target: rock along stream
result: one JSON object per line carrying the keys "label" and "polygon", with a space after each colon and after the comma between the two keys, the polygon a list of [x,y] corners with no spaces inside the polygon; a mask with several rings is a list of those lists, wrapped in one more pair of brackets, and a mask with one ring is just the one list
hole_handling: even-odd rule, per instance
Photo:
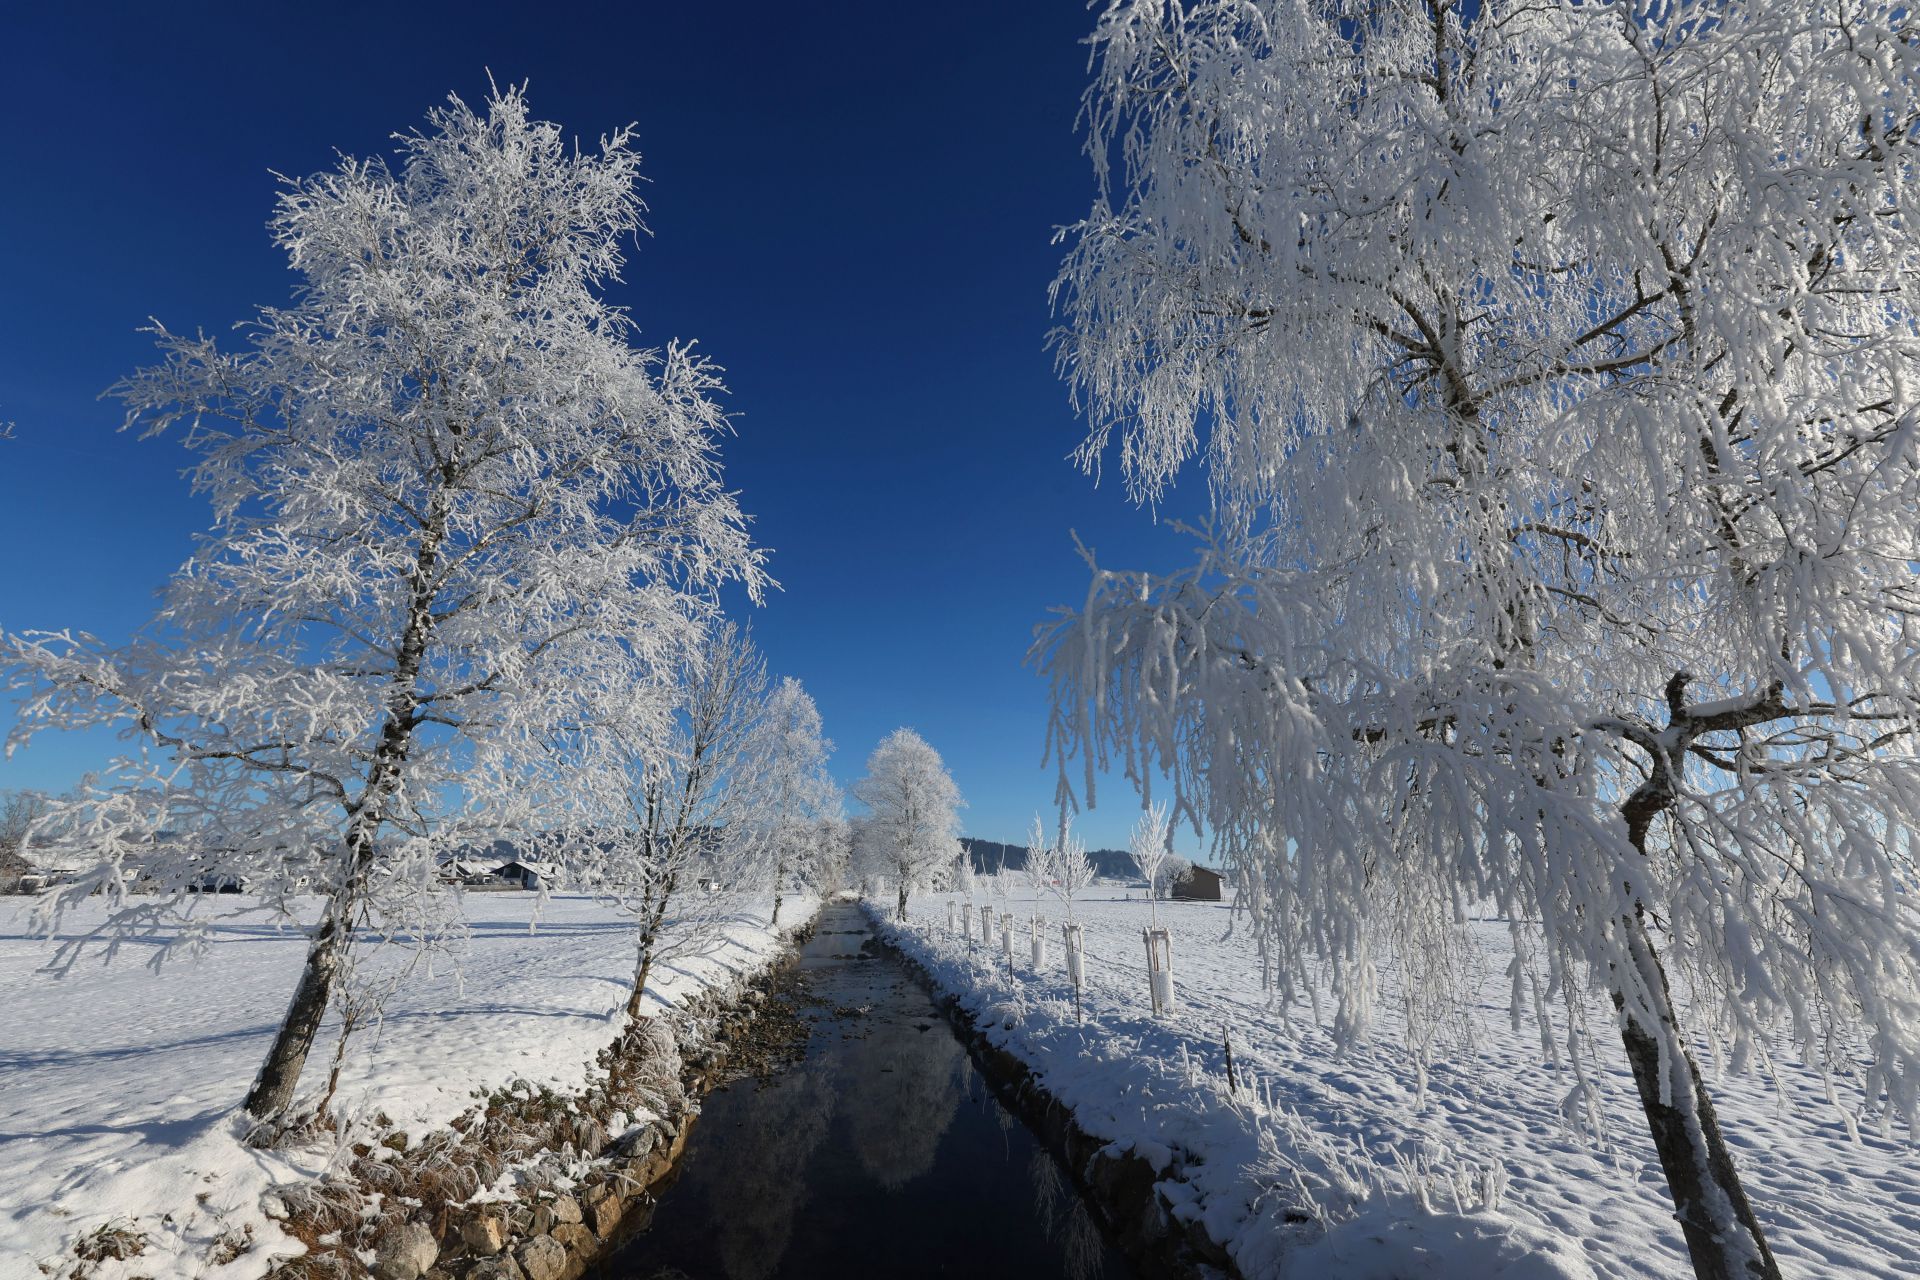
{"label": "rock along stream", "polygon": [[597,1266],[594,1280],[742,1280],[938,1276],[1127,1280],[1134,1272],[1106,1239],[1057,1164],[1020,1121],[1002,1108],[926,992],[892,953],[876,944],[863,912],[853,904],[828,904],[799,957],[793,999],[807,1032],[803,1056],[761,1078],[739,1078],[709,1093],[675,1175],[645,1226]]}

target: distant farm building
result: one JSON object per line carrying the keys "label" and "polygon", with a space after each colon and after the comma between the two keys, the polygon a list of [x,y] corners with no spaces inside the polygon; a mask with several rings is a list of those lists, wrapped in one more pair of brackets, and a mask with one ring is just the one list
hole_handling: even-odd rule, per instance
{"label": "distant farm building", "polygon": [[1186,876],[1176,881],[1172,886],[1171,895],[1176,900],[1221,901],[1223,896],[1222,892],[1223,878],[1219,872],[1195,865]]}
{"label": "distant farm building", "polygon": [[520,884],[523,889],[536,890],[543,888],[552,889],[558,888],[559,868],[552,864],[541,862],[526,862],[515,860],[500,866],[492,873],[503,881]]}
{"label": "distant farm building", "polygon": [[[476,886],[497,885],[503,883],[499,873],[503,864],[497,859],[450,856],[441,858],[438,864],[438,876],[442,883]],[[521,878],[516,874],[513,880],[517,881]]]}

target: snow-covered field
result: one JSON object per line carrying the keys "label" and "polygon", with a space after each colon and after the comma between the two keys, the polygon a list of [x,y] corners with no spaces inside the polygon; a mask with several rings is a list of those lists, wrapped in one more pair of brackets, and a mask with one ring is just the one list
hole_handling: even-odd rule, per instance
{"label": "snow-covered field", "polygon": [[[1144,1154],[1176,1149],[1192,1154],[1187,1177],[1199,1196],[1178,1212],[1201,1215],[1249,1276],[1376,1278],[1681,1277],[1692,1274],[1607,1010],[1595,1009],[1604,1128],[1600,1143],[1573,1129],[1559,1110],[1574,1081],[1546,1065],[1537,1029],[1510,1026],[1505,970],[1511,950],[1504,925],[1477,924],[1473,1052],[1447,1055],[1432,1069],[1423,1103],[1386,998],[1378,1031],[1366,1046],[1339,1056],[1308,1008],[1269,1009],[1247,934],[1227,937],[1231,912],[1222,904],[1160,904],[1160,922],[1172,930],[1177,1011],[1163,1020],[1150,1016],[1142,935],[1149,904],[1103,885],[1074,905],[1090,953],[1084,1027],[1076,1025],[1060,947],[1057,902],[1042,908],[1054,921],[1046,971],[1034,978],[1027,940],[1028,897],[1014,894],[1016,979],[1009,981],[997,937],[991,950],[947,932],[947,895],[919,897],[895,937],[976,1013],[989,1035],[1033,1065],[1089,1133],[1132,1144]],[[1785,1274],[1798,1278],[1920,1276],[1920,1147],[1865,1127],[1855,1142],[1816,1073],[1782,1062],[1780,1087],[1752,1074],[1711,1081],[1722,1121]],[[1395,1190],[1311,1248],[1289,1250],[1280,1212],[1293,1196],[1258,1192],[1285,1177],[1277,1152],[1318,1173],[1372,1165]],[[1444,1171],[1505,1174],[1498,1213],[1456,1213]],[[1395,1154],[1433,1161],[1434,1214],[1419,1213]],[[1242,1102],[1226,1100],[1222,1029],[1230,1027]]]}
{"label": "snow-covered field", "polygon": [[[63,978],[39,972],[52,954],[47,940],[30,935],[25,901],[0,899],[0,1280],[28,1280],[81,1234],[109,1221],[128,1221],[149,1240],[141,1257],[105,1264],[96,1275],[243,1277],[262,1273],[276,1245],[297,1253],[258,1207],[267,1186],[317,1172],[326,1153],[264,1153],[242,1146],[236,1110],[292,992],[305,946],[298,933],[277,928],[243,897],[206,900],[221,915],[206,955],[153,970],[125,951],[110,967],[86,962]],[[633,963],[631,929],[625,919],[591,898],[553,896],[536,915],[535,894],[474,892],[465,897],[471,936],[456,953],[421,971],[390,1003],[383,1022],[354,1038],[333,1111],[349,1120],[382,1114],[414,1135],[444,1125],[482,1094],[518,1079],[568,1092],[584,1085],[595,1054],[614,1037]],[[674,1003],[762,964],[779,949],[764,904],[753,904],[708,955],[657,967],[648,989],[653,1004]],[[205,1267],[206,1247],[224,1232],[253,1230],[253,1248],[225,1267]],[[320,1088],[335,1039],[329,1026],[308,1063],[302,1089]],[[807,920],[817,903],[788,900],[782,924]]]}

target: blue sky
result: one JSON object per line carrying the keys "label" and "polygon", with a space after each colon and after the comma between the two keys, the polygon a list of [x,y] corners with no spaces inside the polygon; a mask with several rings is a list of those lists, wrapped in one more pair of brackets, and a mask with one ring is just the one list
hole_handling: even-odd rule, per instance
{"label": "blue sky", "polygon": [[[223,331],[261,304],[283,302],[294,280],[264,231],[279,173],[328,168],[334,152],[377,152],[451,91],[481,99],[489,67],[501,81],[530,80],[533,109],[586,139],[637,121],[655,234],[638,248],[620,293],[651,343],[692,336],[726,369],[739,432],[726,463],[784,588],[751,618],[772,666],[815,693],[847,779],[888,729],[912,724],[943,753],[969,801],[968,833],[1017,840],[1034,808],[1050,804],[1053,774],[1040,768],[1046,690],[1022,661],[1035,622],[1086,591],[1070,528],[1117,567],[1168,566],[1179,544],[1110,483],[1098,489],[1066,460],[1082,433],[1045,349],[1054,228],[1086,212],[1094,190],[1075,125],[1093,16],[1079,0],[695,4],[640,1],[571,18],[565,6],[13,6],[0,21],[0,268],[0,415],[19,435],[0,447],[0,628],[81,628],[114,639],[139,624],[208,513],[178,477],[185,456],[170,442],[117,435],[117,408],[95,396],[151,354],[137,327],[153,315],[177,330]],[[110,740],[46,738],[0,765],[0,785],[62,789],[111,750]],[[1113,787],[1081,826],[1095,845],[1122,845],[1135,813],[1131,794]],[[1203,501],[1195,478],[1175,506]]]}

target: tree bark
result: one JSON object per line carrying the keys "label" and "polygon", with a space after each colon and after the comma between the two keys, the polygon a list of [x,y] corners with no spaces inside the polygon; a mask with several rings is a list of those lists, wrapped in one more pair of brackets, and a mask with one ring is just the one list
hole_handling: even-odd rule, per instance
{"label": "tree bark", "polygon": [[[1781,1274],[1742,1186],[1734,1161],[1722,1137],[1713,1105],[1681,1031],[1665,971],[1638,905],[1621,920],[1629,954],[1651,1008],[1634,1010],[1617,988],[1613,997],[1621,1013],[1624,1046],[1698,1280],[1779,1280]],[[1631,846],[1644,858],[1653,821],[1676,804],[1689,745],[1701,733],[1762,723],[1785,714],[1779,681],[1771,684],[1744,706],[1701,714],[1688,709],[1684,696],[1692,675],[1677,670],[1664,688],[1670,722],[1664,736],[1647,732],[1632,739],[1648,754],[1649,774],[1619,807]]]}
{"label": "tree bark", "polygon": [[655,956],[657,945],[667,910],[677,884],[677,876],[669,876],[664,882],[656,885],[652,891],[659,895],[647,906],[643,906],[643,920],[637,947],[636,970],[626,1009],[626,1022],[629,1029],[636,1027],[641,1019],[646,985]]}
{"label": "tree bark", "polygon": [[330,904],[328,914],[312,940],[301,977],[283,1021],[243,1104],[247,1113],[257,1119],[269,1119],[283,1113],[291,1103],[298,1081],[327,1009],[338,964],[338,953],[343,927]]}
{"label": "tree bark", "polygon": [[290,1107],[301,1074],[327,1010],[343,956],[351,942],[353,910],[372,861],[381,814],[397,778],[412,727],[397,729],[390,721],[367,791],[348,826],[346,875],[336,888],[311,942],[302,975],[283,1021],[243,1104],[247,1114],[262,1120],[277,1118]]}
{"label": "tree bark", "polygon": [[266,1121],[282,1115],[292,1104],[296,1087],[325,1015],[344,954],[351,941],[353,909],[373,858],[379,815],[396,780],[411,730],[398,731],[389,723],[368,789],[348,826],[346,875],[336,888],[312,940],[300,980],[281,1025],[243,1105],[248,1115]]}
{"label": "tree bark", "polygon": [[316,928],[299,984],[281,1025],[243,1105],[249,1115],[262,1120],[277,1118],[291,1106],[297,1084],[326,1012],[342,958],[352,938],[354,908],[372,863],[387,804],[399,788],[401,773],[411,747],[421,699],[417,683],[433,626],[431,610],[435,570],[448,517],[443,490],[424,529],[411,576],[408,619],[396,653],[395,671],[389,686],[387,712],[364,791],[349,811],[345,839],[346,873],[336,885],[320,925]]}
{"label": "tree bark", "polygon": [[1641,920],[1630,916],[1624,922],[1634,963],[1651,998],[1660,1025],[1649,1030],[1616,992],[1615,1001],[1626,1012],[1622,1022],[1623,1040],[1649,1127],[1681,1224],[1697,1280],[1780,1280],[1781,1274],[1740,1181],[1697,1066],[1682,1039],[1664,968]]}
{"label": "tree bark", "polygon": [[640,943],[634,983],[626,1006],[626,1024],[629,1029],[637,1025],[642,1016],[645,989],[653,958],[652,938],[648,937]]}
{"label": "tree bark", "polygon": [[902,921],[907,920],[908,893],[905,880],[903,877],[898,892],[897,918]]}
{"label": "tree bark", "polygon": [[660,922],[664,914],[664,900],[650,919],[644,924],[637,946],[636,970],[626,1009],[626,1023],[629,1028],[636,1026],[641,1018],[646,985],[654,958]]}

